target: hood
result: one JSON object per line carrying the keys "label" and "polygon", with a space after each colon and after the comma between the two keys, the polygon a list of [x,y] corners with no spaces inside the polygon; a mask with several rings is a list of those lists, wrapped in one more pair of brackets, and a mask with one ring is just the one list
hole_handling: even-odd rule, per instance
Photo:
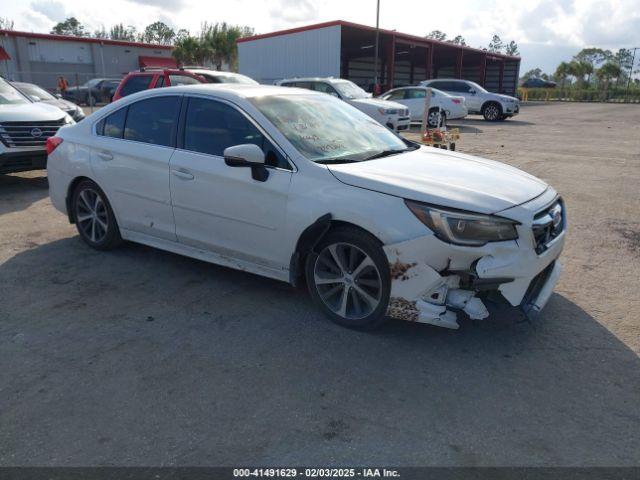
{"label": "hood", "polygon": [[0,106],[0,117],[1,121],[13,122],[14,121],[56,121],[62,119],[66,114],[57,107],[40,102],[38,103],[21,104],[11,105],[4,105]]}
{"label": "hood", "polygon": [[331,172],[338,180],[346,184],[404,198],[442,206],[488,214],[495,213],[528,201],[542,194],[549,187],[543,181],[520,170],[502,163],[468,155],[427,147],[423,147],[414,151],[373,160],[345,164],[327,165]]}
{"label": "hood", "polygon": [[80,108],[75,104],[69,101],[62,99],[58,99],[54,100],[46,100],[42,102],[44,103],[55,106],[65,111],[75,111]]}
{"label": "hood", "polygon": [[361,99],[355,99],[351,100],[352,103],[361,105],[366,106],[370,106],[375,108],[398,109],[406,109],[407,107],[399,103],[380,99],[368,98]]}

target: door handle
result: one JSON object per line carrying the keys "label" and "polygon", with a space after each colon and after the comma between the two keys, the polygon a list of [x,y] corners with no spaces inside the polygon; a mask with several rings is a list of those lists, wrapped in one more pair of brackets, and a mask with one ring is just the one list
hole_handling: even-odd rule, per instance
{"label": "door handle", "polygon": [[109,152],[105,151],[102,151],[97,154],[101,159],[105,161],[109,161],[113,159],[113,155]]}
{"label": "door handle", "polygon": [[194,179],[194,175],[189,172],[188,170],[184,169],[179,169],[177,170],[173,170],[171,171],[173,175],[184,180],[192,180]]}

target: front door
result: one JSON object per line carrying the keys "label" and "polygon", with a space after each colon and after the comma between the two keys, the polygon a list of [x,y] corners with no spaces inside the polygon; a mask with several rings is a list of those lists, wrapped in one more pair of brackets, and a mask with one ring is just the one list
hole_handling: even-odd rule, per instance
{"label": "front door", "polygon": [[139,101],[116,111],[98,123],[96,131],[97,135],[91,151],[91,165],[97,182],[105,192],[115,211],[121,228],[176,241],[169,187],[169,162],[174,150],[176,127],[181,100],[181,96],[169,95]]}
{"label": "front door", "polygon": [[[287,201],[292,172],[289,164],[281,153],[249,119],[234,106],[219,101],[192,96],[188,101],[184,123],[184,139],[171,160],[170,182],[177,237],[180,242],[199,248],[210,250],[219,254],[275,268],[288,268],[289,261],[282,238],[285,222]],[[253,180],[251,169],[227,166],[222,153],[227,147],[248,143],[256,144],[264,150],[269,174],[265,181]]]}

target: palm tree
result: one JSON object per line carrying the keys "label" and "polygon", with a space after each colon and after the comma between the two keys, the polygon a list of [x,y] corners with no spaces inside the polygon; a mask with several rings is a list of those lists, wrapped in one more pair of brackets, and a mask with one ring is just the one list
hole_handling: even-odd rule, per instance
{"label": "palm tree", "polygon": [[202,27],[201,37],[201,41],[209,46],[212,53],[211,58],[217,69],[220,70],[225,62],[231,70],[234,70],[237,62],[237,48],[236,41],[240,38],[253,35],[253,28],[228,25],[226,22],[211,24],[204,23]]}
{"label": "palm tree", "polygon": [[177,41],[172,54],[178,63],[182,65],[201,65],[212,56],[212,50],[210,46],[196,37],[186,36]]}
{"label": "palm tree", "polygon": [[608,62],[601,67],[596,71],[596,75],[598,79],[604,82],[604,91],[608,90],[609,84],[612,79],[617,78],[622,74],[622,70],[618,64],[612,62]]}
{"label": "palm tree", "polygon": [[560,82],[563,89],[567,78],[571,73],[571,68],[569,63],[562,61],[558,66],[554,74],[555,80]]}
{"label": "palm tree", "polygon": [[587,86],[589,82],[585,80],[585,76],[590,76],[593,72],[593,67],[590,63],[583,61],[574,61],[569,62],[569,74],[575,77],[583,88]]}

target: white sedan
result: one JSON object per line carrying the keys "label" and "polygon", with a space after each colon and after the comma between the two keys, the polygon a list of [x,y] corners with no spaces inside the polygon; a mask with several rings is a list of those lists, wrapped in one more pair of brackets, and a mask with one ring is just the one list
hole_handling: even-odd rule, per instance
{"label": "white sedan", "polygon": [[[468,113],[464,97],[460,96],[453,96],[439,90],[432,88],[432,96],[430,102],[430,106],[428,120],[429,127],[433,128],[437,126],[438,122],[438,108],[440,108],[440,114],[450,120],[464,118]],[[401,87],[390,90],[383,94],[380,98],[384,100],[393,101],[405,105],[410,109],[411,122],[421,122],[423,117],[427,87],[414,86],[412,87]]]}
{"label": "white sedan", "polygon": [[115,248],[124,239],[295,284],[305,283],[317,306],[339,324],[356,328],[375,328],[389,316],[457,329],[456,312],[462,311],[475,320],[489,316],[482,299],[488,293],[528,312],[538,312],[549,299],[560,272],[559,256],[565,240],[564,204],[552,187],[525,172],[497,162],[415,144],[401,138],[350,105],[331,96],[302,89],[246,85],[199,85],[142,91],[108,105],[76,125],[65,127],[47,142],[50,195],[53,205],[66,214],[88,246],[101,250]]}

